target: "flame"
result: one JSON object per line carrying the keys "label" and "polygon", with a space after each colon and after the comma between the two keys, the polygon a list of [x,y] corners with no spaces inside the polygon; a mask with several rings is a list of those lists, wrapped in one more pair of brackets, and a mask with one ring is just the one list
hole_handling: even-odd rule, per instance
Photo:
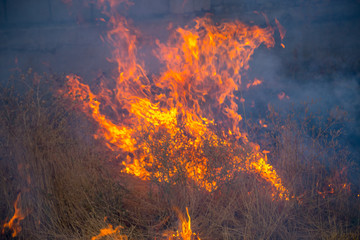
{"label": "flame", "polygon": [[[281,40],[282,42],[283,40],[286,34],[286,29],[281,25],[279,21],[275,18],[275,22],[278,28]],[[281,45],[284,49],[285,47],[286,46],[282,43],[281,42]]]}
{"label": "flame", "polygon": [[256,78],[255,78],[253,82],[251,83],[249,83],[245,86],[248,88],[250,88],[252,86],[256,86],[262,84],[262,80],[260,80]]}
{"label": "flame", "polygon": [[200,240],[200,237],[196,234],[192,232],[191,225],[191,220],[187,206],[186,209],[187,219],[176,207],[175,209],[178,214],[178,215],[180,222],[179,226],[179,230],[176,231],[176,233],[171,234],[168,239],[171,240],[181,239],[184,240],[190,240],[195,239]]}
{"label": "flame", "polygon": [[101,229],[99,234],[95,236],[92,237],[91,240],[99,240],[103,237],[108,236],[112,236],[112,239],[117,240],[126,240],[129,238],[125,235],[120,234],[120,229],[122,229],[122,227],[120,226],[118,226],[114,229],[112,225],[110,223],[107,228],[105,228]]}
{"label": "flame", "polygon": [[27,214],[23,213],[19,205],[20,205],[21,193],[19,193],[14,204],[14,208],[15,212],[13,216],[10,220],[10,221],[4,224],[3,225],[2,235],[3,233],[4,235],[6,227],[12,231],[12,237],[16,237],[20,232],[21,230],[20,221],[24,220]]}
{"label": "flame", "polygon": [[[62,91],[64,95],[79,102],[82,110],[98,124],[98,130],[93,137],[103,140],[108,147],[114,151],[123,153],[123,172],[134,175],[144,180],[155,179],[168,182],[178,173],[183,173],[199,186],[211,191],[218,188],[221,183],[231,178],[239,171],[247,171],[256,173],[271,184],[279,197],[286,199],[288,194],[277,173],[267,161],[266,155],[260,151],[258,145],[249,142],[247,134],[239,129],[242,117],[239,113],[236,92],[242,89],[242,75],[249,67],[249,61],[256,48],[263,44],[268,47],[274,46],[273,27],[261,28],[257,26],[248,26],[238,21],[215,24],[209,16],[195,19],[193,26],[178,27],[172,34],[166,44],[156,40],[157,48],[153,51],[163,66],[160,74],[149,79],[144,67],[137,58],[137,50],[139,31],[129,27],[127,20],[111,11],[109,23],[111,28],[107,35],[107,41],[114,48],[112,61],[118,65],[116,77],[103,82],[98,93],[94,93],[88,85],[83,84],[81,78],[75,75],[67,76],[67,89]],[[243,156],[234,156],[229,164],[230,166],[223,175],[218,173],[226,171],[221,166],[215,167],[213,177],[209,178],[209,166],[211,162],[205,155],[203,149],[206,142],[215,147],[220,146],[235,147],[248,153]],[[222,138],[214,131],[215,127],[222,132]],[[260,84],[260,80],[255,79],[252,85]],[[144,132],[148,133],[144,136],[138,137]],[[237,139],[236,144],[230,139]],[[168,169],[165,173],[161,169]]]}
{"label": "flame", "polygon": [[[327,181],[329,183],[325,184],[327,185],[322,187],[322,191],[318,190],[317,193],[324,198],[333,194],[341,192],[349,194],[351,190],[350,184],[346,182],[347,174],[347,168],[343,167],[340,171],[336,171],[334,175],[328,178]],[[319,183],[316,184],[319,185]]]}
{"label": "flame", "polygon": [[[260,158],[252,162],[250,162],[248,168],[249,168],[260,174],[262,178],[269,182],[273,184],[273,185],[278,191],[278,195],[279,197],[284,199],[289,200],[287,190],[282,184],[281,179],[271,165],[267,163],[267,156],[266,153],[264,157],[257,156],[260,157]],[[275,197],[275,193],[273,193],[273,197]]]}
{"label": "flame", "polygon": [[[265,120],[259,120],[259,124],[263,127],[266,128],[269,126],[263,121]],[[263,150],[263,152],[264,152],[264,151]]]}

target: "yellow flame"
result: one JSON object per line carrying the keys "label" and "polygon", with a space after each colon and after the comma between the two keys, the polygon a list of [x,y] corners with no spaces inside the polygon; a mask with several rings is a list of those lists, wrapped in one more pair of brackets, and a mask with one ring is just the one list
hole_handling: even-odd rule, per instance
{"label": "yellow flame", "polygon": [[[97,122],[98,128],[95,137],[103,140],[110,149],[123,153],[123,172],[137,176],[145,181],[154,176],[158,181],[170,181],[172,177],[184,170],[187,178],[209,191],[216,189],[221,183],[230,178],[238,171],[248,170],[258,174],[272,185],[279,197],[287,199],[287,191],[277,173],[267,161],[266,155],[257,148],[253,148],[250,156],[240,156],[232,158],[231,167],[224,176],[218,174],[210,181],[208,177],[210,160],[206,158],[203,150],[204,142],[210,142],[215,147],[221,145],[230,147],[230,138],[239,140],[233,147],[245,150],[246,146],[251,144],[247,137],[247,133],[240,129],[241,116],[238,112],[238,104],[235,92],[242,88],[242,75],[249,67],[249,61],[255,49],[262,44],[268,47],[274,46],[273,30],[270,26],[263,28],[256,26],[248,26],[238,21],[215,24],[209,16],[194,19],[194,27],[177,28],[172,34],[166,44],[156,40],[158,48],[153,51],[163,65],[161,74],[149,80],[143,66],[139,64],[137,57],[137,37],[140,33],[130,27],[125,19],[111,11],[109,23],[111,28],[107,35],[107,40],[114,48],[112,61],[117,64],[117,74],[114,88],[105,87],[106,82],[102,85],[98,94],[93,93],[88,85],[82,84],[80,76],[68,75],[68,89],[62,92],[67,96],[81,103],[81,109]],[[214,127],[223,131],[223,140],[214,132]],[[256,79],[249,86],[261,84],[260,80]],[[148,132],[141,140],[138,136],[141,132]],[[105,108],[112,112],[111,119],[106,113]],[[220,173],[222,168],[220,165],[213,170]],[[166,163],[159,160],[167,158]],[[167,156],[159,155],[159,151]],[[164,168],[169,172],[163,173]],[[246,101],[242,97],[240,102]],[[158,152],[153,152],[155,147]]]}
{"label": "yellow flame", "polygon": [[200,237],[196,235],[198,234],[192,232],[191,225],[191,220],[188,209],[186,206],[186,211],[187,219],[176,207],[175,209],[178,215],[180,221],[179,228],[175,233],[171,234],[168,238],[170,240],[191,240],[195,239],[200,240]]}

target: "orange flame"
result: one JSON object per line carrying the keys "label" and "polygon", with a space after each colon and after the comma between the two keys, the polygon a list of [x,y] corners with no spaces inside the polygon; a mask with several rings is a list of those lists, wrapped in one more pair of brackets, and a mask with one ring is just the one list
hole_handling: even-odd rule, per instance
{"label": "orange flame", "polygon": [[330,177],[327,180],[328,183],[324,186],[322,187],[322,191],[318,190],[317,193],[324,198],[333,194],[341,192],[350,194],[351,190],[350,184],[346,182],[347,174],[347,168],[345,167],[340,170],[341,171],[336,171],[334,175]]}
{"label": "orange flame", "polygon": [[190,240],[195,239],[200,240],[199,236],[196,235],[198,234],[193,233],[191,227],[191,220],[187,206],[186,208],[187,220],[186,217],[177,209],[175,209],[178,214],[178,216],[180,220],[179,230],[172,234],[168,239],[171,240],[175,240],[179,239],[184,240]]}
{"label": "orange flame", "polygon": [[[214,24],[209,16],[195,19],[193,27],[186,26],[175,30],[166,44],[156,40],[158,48],[154,53],[163,65],[161,74],[148,79],[146,72],[137,59],[137,38],[139,32],[130,28],[126,19],[111,12],[109,23],[112,29],[108,32],[107,39],[114,49],[112,61],[117,64],[117,74],[116,79],[103,82],[98,94],[93,93],[88,85],[82,84],[80,76],[68,75],[68,89],[62,92],[67,96],[81,103],[81,109],[91,117],[98,125],[98,129],[94,137],[103,140],[110,149],[124,153],[123,172],[137,176],[145,181],[153,177],[160,181],[168,181],[183,169],[187,178],[209,191],[216,189],[222,181],[232,177],[236,172],[245,170],[257,173],[277,190],[280,197],[287,199],[287,192],[275,170],[267,162],[266,156],[260,151],[260,147],[252,148],[249,156],[235,156],[230,164],[232,168],[226,172],[225,177],[218,174],[211,180],[207,177],[209,160],[205,156],[202,149],[204,142],[210,142],[215,146],[221,145],[230,146],[230,139],[237,139],[236,148],[245,149],[250,143],[245,132],[240,131],[240,124],[242,117],[239,113],[236,92],[242,88],[241,74],[249,68],[249,61],[255,49],[262,44],[268,47],[274,46],[273,30],[270,26],[263,28],[256,26],[248,26],[238,21]],[[158,162],[161,157],[151,149],[148,142],[156,142],[156,146],[162,153],[166,145],[167,161],[174,164]],[[224,140],[220,139],[213,129],[214,125],[223,131]],[[138,138],[140,132],[149,133],[142,139]],[[160,171],[161,168],[169,168],[166,174]],[[260,84],[260,80],[255,79],[252,85]],[[161,136],[156,135],[157,130],[162,132]],[[111,118],[105,113],[111,111]],[[221,172],[221,166],[215,170]],[[110,87],[112,81],[114,86]]]}
{"label": "orange flame", "polygon": [[112,225],[110,223],[107,228],[105,228],[101,229],[99,234],[95,236],[92,237],[91,240],[99,240],[103,237],[108,236],[112,236],[112,239],[117,240],[126,240],[129,238],[125,235],[120,234],[120,229],[122,229],[122,227],[120,226],[118,226],[114,229]]}
{"label": "orange flame", "polygon": [[249,83],[245,86],[248,88],[250,88],[252,86],[256,86],[262,84],[262,81],[256,78],[255,78],[253,82],[251,83]]}
{"label": "orange flame", "polygon": [[[279,21],[275,18],[275,22],[278,28],[281,40],[282,41],[283,41],[284,38],[286,33],[286,29],[281,25]],[[285,47],[286,46],[282,43],[281,42],[281,45],[284,49]]]}
{"label": "orange flame", "polygon": [[[263,121],[265,120],[259,120],[259,124],[263,127],[266,128],[269,126]],[[263,150],[263,152],[264,152],[264,151]]]}
{"label": "orange flame", "polygon": [[14,205],[15,212],[13,216],[10,220],[10,221],[4,224],[3,225],[2,235],[3,233],[4,235],[6,227],[12,231],[12,237],[16,237],[20,232],[21,230],[20,221],[24,220],[27,214],[23,213],[19,205],[20,205],[21,193],[19,193],[15,202]]}

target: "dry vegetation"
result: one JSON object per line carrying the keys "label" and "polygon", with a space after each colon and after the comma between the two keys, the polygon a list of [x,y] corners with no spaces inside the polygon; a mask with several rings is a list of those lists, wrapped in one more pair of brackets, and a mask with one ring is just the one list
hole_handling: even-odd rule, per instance
{"label": "dry vegetation", "polygon": [[[264,129],[249,123],[250,136],[256,136],[264,148],[270,150],[269,158],[293,197],[289,201],[272,199],[270,186],[253,174],[241,173],[223,183],[218,190],[208,193],[186,179],[180,171],[173,182],[141,181],[131,176],[118,173],[117,162],[122,157],[108,151],[99,141],[92,139],[93,125],[81,114],[72,110],[71,103],[55,97],[50,90],[61,77],[49,76],[40,76],[30,71],[18,77],[1,91],[0,114],[0,155],[0,213],[2,224],[14,214],[13,202],[21,192],[21,207],[27,216],[20,224],[22,229],[16,239],[90,239],[110,224],[123,227],[119,230],[130,239],[160,239],[178,228],[178,211],[185,213],[188,206],[193,230],[203,239],[360,239],[360,202],[355,193],[351,191],[346,172],[355,167],[350,161],[346,148],[339,143],[341,133],[339,113],[325,121],[314,116],[306,109],[300,113],[281,117],[274,109],[269,109],[268,128]],[[147,144],[155,153],[165,175],[177,157],[167,153],[169,144],[159,144],[158,138]],[[204,151],[213,162],[214,167],[220,160],[223,165],[234,154],[246,154],[221,146],[215,147],[210,143],[204,145]],[[4,229],[1,239],[12,239],[10,230]],[[160,132],[156,136],[163,139],[168,136],[155,129]],[[115,236],[107,239],[121,239]]]}

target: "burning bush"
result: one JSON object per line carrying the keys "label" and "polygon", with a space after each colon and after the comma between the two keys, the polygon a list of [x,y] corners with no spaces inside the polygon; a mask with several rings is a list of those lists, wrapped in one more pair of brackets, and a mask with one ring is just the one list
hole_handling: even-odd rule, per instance
{"label": "burning bush", "polygon": [[[122,158],[107,150],[101,140],[92,140],[90,128],[96,130],[96,124],[90,122],[82,115],[69,110],[69,101],[52,97],[46,90],[46,78],[54,85],[53,76],[43,76],[29,73],[22,78],[38,79],[42,84],[36,84],[19,95],[9,91],[17,88],[3,88],[1,96],[2,111],[1,124],[2,148],[3,156],[1,160],[2,184],[2,215],[9,220],[13,213],[13,203],[20,191],[22,196],[16,204],[25,217],[17,222],[23,229],[15,234],[21,238],[32,239],[46,238],[63,239],[85,239],[107,237],[114,239],[182,238],[182,231],[178,221],[185,223],[191,218],[191,230],[203,239],[265,238],[273,239],[306,238],[332,238],[353,239],[359,235],[359,200],[350,189],[345,170],[351,168],[345,149],[339,142],[338,122],[334,119],[325,124],[323,120],[316,123],[314,117],[307,117],[299,122],[303,115],[291,115],[283,117],[270,108],[266,129],[252,125],[248,129],[258,133],[257,137],[271,152],[268,159],[278,170],[289,192],[289,200],[274,199],[272,184],[266,181],[257,172],[239,171],[228,177],[233,168],[231,158],[251,154],[252,148],[236,144],[237,140],[230,141],[221,137],[221,130],[216,139],[204,141],[200,151],[194,152],[191,142],[192,138],[182,132],[172,135],[160,127],[148,129],[137,136],[154,156],[152,168],[145,169],[150,173],[148,180],[141,180],[125,173],[119,174],[115,159]],[[209,160],[204,181],[222,180],[218,187],[210,192],[193,181],[187,174],[186,166],[199,157],[199,152]],[[3,227],[3,236],[10,238],[13,231],[5,221]],[[309,111],[303,111],[304,115],[308,115]]]}
{"label": "burning bush", "polygon": [[[346,172],[351,166],[345,147],[338,142],[341,132],[338,117],[318,121],[306,110],[284,117],[269,106],[269,117],[255,124],[241,115],[238,106],[245,108],[243,91],[263,83],[257,79],[251,80],[246,78],[249,62],[256,48],[263,46],[268,48],[275,46],[274,29],[268,22],[265,27],[249,26],[238,21],[224,21],[215,23],[210,16],[196,18],[191,25],[176,28],[165,43],[156,39],[154,53],[161,66],[158,74],[149,75],[137,52],[139,32],[116,12],[116,7],[124,1],[98,1],[110,27],[105,40],[113,51],[112,62],[117,66],[113,73],[101,78],[98,84],[88,84],[79,76],[69,73],[66,77],[39,75],[30,71],[16,79],[15,84],[24,83],[25,87],[4,88],[1,97],[1,168],[2,200],[1,212],[8,217],[3,225],[2,236],[35,239],[243,239],[355,238],[359,236],[359,197],[354,197]],[[277,21],[282,40],[286,32]],[[14,217],[10,219],[13,201],[15,210]],[[284,93],[279,95],[279,99],[290,98]]]}

